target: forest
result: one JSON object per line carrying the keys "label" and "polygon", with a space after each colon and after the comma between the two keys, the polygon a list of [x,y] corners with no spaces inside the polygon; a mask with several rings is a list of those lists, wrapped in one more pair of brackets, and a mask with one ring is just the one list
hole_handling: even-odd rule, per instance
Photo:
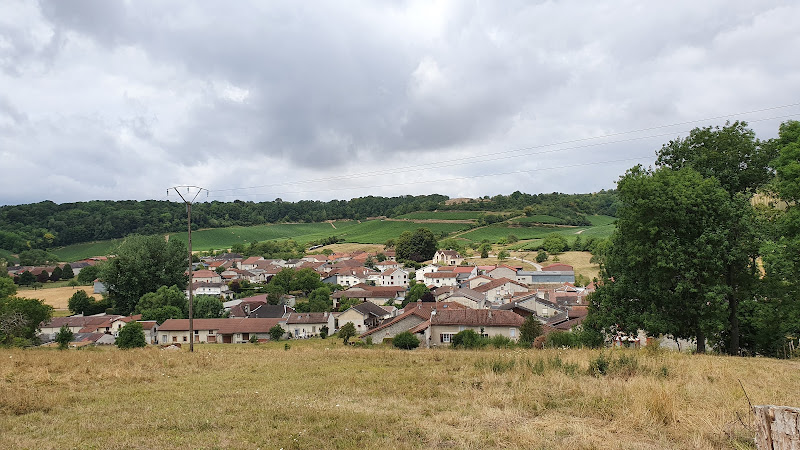
{"label": "forest", "polygon": [[[221,202],[217,201],[197,203],[192,209],[193,229],[245,226],[272,223],[306,223],[346,219],[357,220],[380,216],[393,217],[417,211],[449,210],[498,211],[554,216],[567,225],[590,225],[585,215],[598,214],[615,215],[616,195],[614,191],[573,195],[556,193],[532,195],[517,191],[509,195],[497,195],[459,204],[446,205],[447,196],[437,194],[416,196],[380,197],[370,196],[344,200],[287,202],[280,199],[264,202]],[[184,204],[177,202],[149,200],[145,201],[95,201],[59,204],[49,201],[32,204],[0,206],[0,249],[13,253],[34,249],[44,250],[72,244],[119,238],[133,234],[148,235],[184,231],[186,227],[186,212]]]}

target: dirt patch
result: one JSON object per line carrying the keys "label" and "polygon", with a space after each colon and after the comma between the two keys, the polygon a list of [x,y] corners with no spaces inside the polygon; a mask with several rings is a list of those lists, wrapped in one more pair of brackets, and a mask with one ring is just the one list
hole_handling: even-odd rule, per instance
{"label": "dirt patch", "polygon": [[17,294],[18,296],[28,298],[40,299],[46,304],[53,306],[54,309],[67,309],[69,300],[72,295],[79,290],[84,290],[89,296],[99,300],[103,297],[98,294],[93,294],[93,287],[78,286],[80,287],[65,287],[42,289],[32,290],[34,289],[20,289]]}

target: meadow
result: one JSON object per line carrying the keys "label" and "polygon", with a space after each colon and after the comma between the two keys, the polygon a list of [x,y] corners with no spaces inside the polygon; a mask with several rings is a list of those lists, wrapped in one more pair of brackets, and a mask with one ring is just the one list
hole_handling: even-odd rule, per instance
{"label": "meadow", "polygon": [[534,448],[549,449],[752,448],[753,431],[743,384],[753,404],[800,405],[800,362],[795,361],[625,350],[419,349],[407,352],[379,345],[368,348],[345,347],[336,339],[316,340],[281,342],[252,345],[197,345],[194,353],[149,348],[125,351],[113,348],[0,350],[0,448],[270,448],[296,449],[305,448]]}
{"label": "meadow", "polygon": [[566,236],[569,242],[572,242],[578,231],[585,230],[590,227],[567,227],[563,226],[559,227],[538,226],[524,227],[509,227],[502,224],[496,224],[489,226],[475,229],[460,235],[457,237],[476,242],[480,242],[485,239],[492,243],[496,243],[500,240],[512,234],[521,240],[525,240],[543,238],[549,234],[554,233]]}

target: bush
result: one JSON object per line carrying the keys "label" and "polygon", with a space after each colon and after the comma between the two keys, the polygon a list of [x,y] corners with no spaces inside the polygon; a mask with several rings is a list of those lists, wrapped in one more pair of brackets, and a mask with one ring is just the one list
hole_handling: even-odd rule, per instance
{"label": "bush", "polygon": [[515,342],[508,337],[501,335],[495,335],[490,338],[489,341],[492,346],[496,348],[511,348],[515,346]]}
{"label": "bush", "polygon": [[488,343],[488,339],[480,335],[473,330],[467,329],[456,334],[452,337],[451,344],[452,348],[476,349],[485,347]]}
{"label": "bush", "polygon": [[137,322],[131,322],[120,328],[119,335],[116,340],[116,345],[121,349],[126,349],[144,347],[147,345],[141,323]]}
{"label": "bush", "polygon": [[256,334],[255,333],[251,335],[249,339],[249,342],[253,344],[257,344],[258,342],[258,338]]}
{"label": "bush", "polygon": [[548,254],[543,250],[539,250],[535,259],[537,263],[541,263],[547,261],[548,257]]}
{"label": "bush", "polygon": [[397,334],[392,341],[394,347],[402,349],[411,350],[419,347],[420,343],[419,339],[408,331]]}
{"label": "bush", "polygon": [[348,322],[339,329],[338,336],[343,339],[343,344],[347,345],[350,339],[356,335],[356,331],[355,327],[352,322]]}
{"label": "bush", "polygon": [[602,352],[598,357],[590,362],[588,373],[596,377],[607,375],[610,363]]}
{"label": "bush", "polygon": [[551,348],[567,348],[579,346],[579,341],[576,334],[564,331],[555,331],[548,334],[545,339],[544,346]]}
{"label": "bush", "polygon": [[322,339],[326,339],[328,335],[329,331],[329,329],[327,325],[323,325],[320,329],[320,336]]}
{"label": "bush", "polygon": [[521,346],[532,347],[537,337],[539,337],[542,333],[542,325],[535,315],[529,315],[520,328],[520,335],[519,342]]}

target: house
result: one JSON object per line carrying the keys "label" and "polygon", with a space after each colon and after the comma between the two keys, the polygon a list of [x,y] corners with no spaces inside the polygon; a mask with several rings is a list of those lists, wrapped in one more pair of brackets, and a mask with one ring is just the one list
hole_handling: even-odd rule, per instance
{"label": "house", "polygon": [[111,333],[112,326],[112,322],[125,316],[117,315],[98,314],[91,316],[80,316],[58,317],[52,318],[49,322],[40,324],[39,334],[44,335],[50,335],[59,332],[60,328],[65,325],[74,333]]}
{"label": "house", "polygon": [[567,264],[559,263],[555,263],[550,265],[542,267],[541,271],[547,271],[568,272],[574,272],[573,266]]}
{"label": "house", "polygon": [[[192,285],[192,295],[207,295],[217,297],[226,297],[224,298],[232,297],[234,293],[231,291],[226,283],[218,282],[194,282]],[[189,292],[188,288],[185,292],[188,298]]]}
{"label": "house", "polygon": [[433,263],[441,265],[449,265],[456,266],[462,263],[464,259],[457,251],[451,250],[437,250],[433,258]]}
{"label": "house", "polygon": [[347,322],[352,322],[356,330],[359,334],[378,326],[386,319],[391,318],[391,312],[388,312],[379,306],[371,302],[364,302],[354,306],[339,314],[334,325],[337,330]]}
{"label": "house", "polygon": [[[276,325],[283,325],[286,319],[278,318],[226,318],[222,319],[193,319],[194,343],[240,343],[247,342],[255,335],[258,340],[266,340],[269,336],[269,330]],[[189,319],[168,319],[158,328],[159,342],[163,344],[178,343],[189,343]]]}
{"label": "house", "polygon": [[438,271],[438,266],[431,264],[429,264],[415,271],[415,279],[419,282],[424,282],[424,278],[425,274],[429,273],[433,273]]}
{"label": "house", "polygon": [[229,317],[234,318],[285,318],[296,310],[286,305],[269,305],[267,302],[267,294],[251,297],[244,299],[239,303],[230,307],[229,312]]}
{"label": "house", "polygon": [[384,271],[380,274],[379,279],[378,286],[398,286],[407,287],[409,283],[408,276],[408,272],[398,268],[394,268],[392,269],[388,269]]}
{"label": "house", "polygon": [[479,275],[469,279],[465,282],[466,286],[470,288],[470,289],[474,289],[479,286],[485,284],[490,283],[494,281],[494,279],[486,275]]}
{"label": "house", "polygon": [[452,309],[450,310],[433,310],[427,325],[419,325],[413,330],[424,336],[424,341],[429,346],[445,346],[450,345],[453,336],[458,332],[470,329],[486,337],[490,337],[498,335],[504,336],[516,341],[519,337],[519,329],[525,320],[513,311],[478,309]]}
{"label": "house", "polygon": [[260,256],[255,256],[244,259],[241,263],[240,266],[241,269],[246,270],[256,269],[258,267],[257,263],[260,261],[264,261],[264,258]]}
{"label": "house", "polygon": [[368,301],[380,306],[385,304],[390,301],[394,301],[402,300],[405,296],[406,288],[401,286],[385,286],[381,287],[371,286],[364,284],[358,284],[346,290],[333,293],[332,298],[334,302],[334,308],[342,298],[359,299],[363,301]]}
{"label": "house", "polygon": [[332,333],[335,329],[335,317],[332,313],[326,312],[318,312],[316,313],[291,313],[286,319],[285,328],[290,337],[295,338],[305,338],[314,337],[319,335],[323,327],[327,327],[328,333]]}
{"label": "house", "polygon": [[222,283],[222,277],[216,271],[210,270],[200,270],[192,272],[192,279],[194,283],[203,283],[201,282],[210,283]]}
{"label": "house", "polygon": [[450,271],[436,271],[438,272],[428,273],[424,274],[424,279],[420,280],[428,286],[442,287],[445,286],[457,286],[458,274],[454,272]]}
{"label": "house", "polygon": [[491,270],[486,272],[486,275],[492,278],[497,279],[501,278],[516,279],[517,273],[519,268],[509,266],[505,265],[500,265]]}
{"label": "house", "polygon": [[474,291],[484,294],[487,302],[498,304],[506,303],[508,299],[509,299],[516,294],[524,292],[528,292],[528,287],[511,279],[504,278],[500,278],[473,288]]}
{"label": "house", "polygon": [[408,331],[429,320],[433,310],[461,309],[465,307],[457,303],[443,302],[432,302],[428,303],[420,302],[415,302],[406,306],[402,313],[390,320],[383,323],[377,327],[367,331],[359,336],[362,341],[366,341],[367,337],[371,337],[375,342],[383,342],[384,339],[391,339],[401,332]]}
{"label": "house", "polygon": [[375,263],[375,267],[378,271],[383,272],[387,270],[394,269],[399,269],[403,267],[403,265],[395,261],[386,260],[379,262]]}
{"label": "house", "polygon": [[521,296],[512,298],[510,302],[499,306],[498,309],[503,310],[510,310],[524,317],[531,315],[535,315],[540,318],[545,319],[561,314],[567,314],[567,309],[540,297],[535,292]]}
{"label": "house", "polygon": [[457,303],[463,305],[468,308],[477,309],[485,308],[486,298],[485,294],[465,287],[466,288],[459,288],[440,296],[437,296],[437,301],[444,301]]}

